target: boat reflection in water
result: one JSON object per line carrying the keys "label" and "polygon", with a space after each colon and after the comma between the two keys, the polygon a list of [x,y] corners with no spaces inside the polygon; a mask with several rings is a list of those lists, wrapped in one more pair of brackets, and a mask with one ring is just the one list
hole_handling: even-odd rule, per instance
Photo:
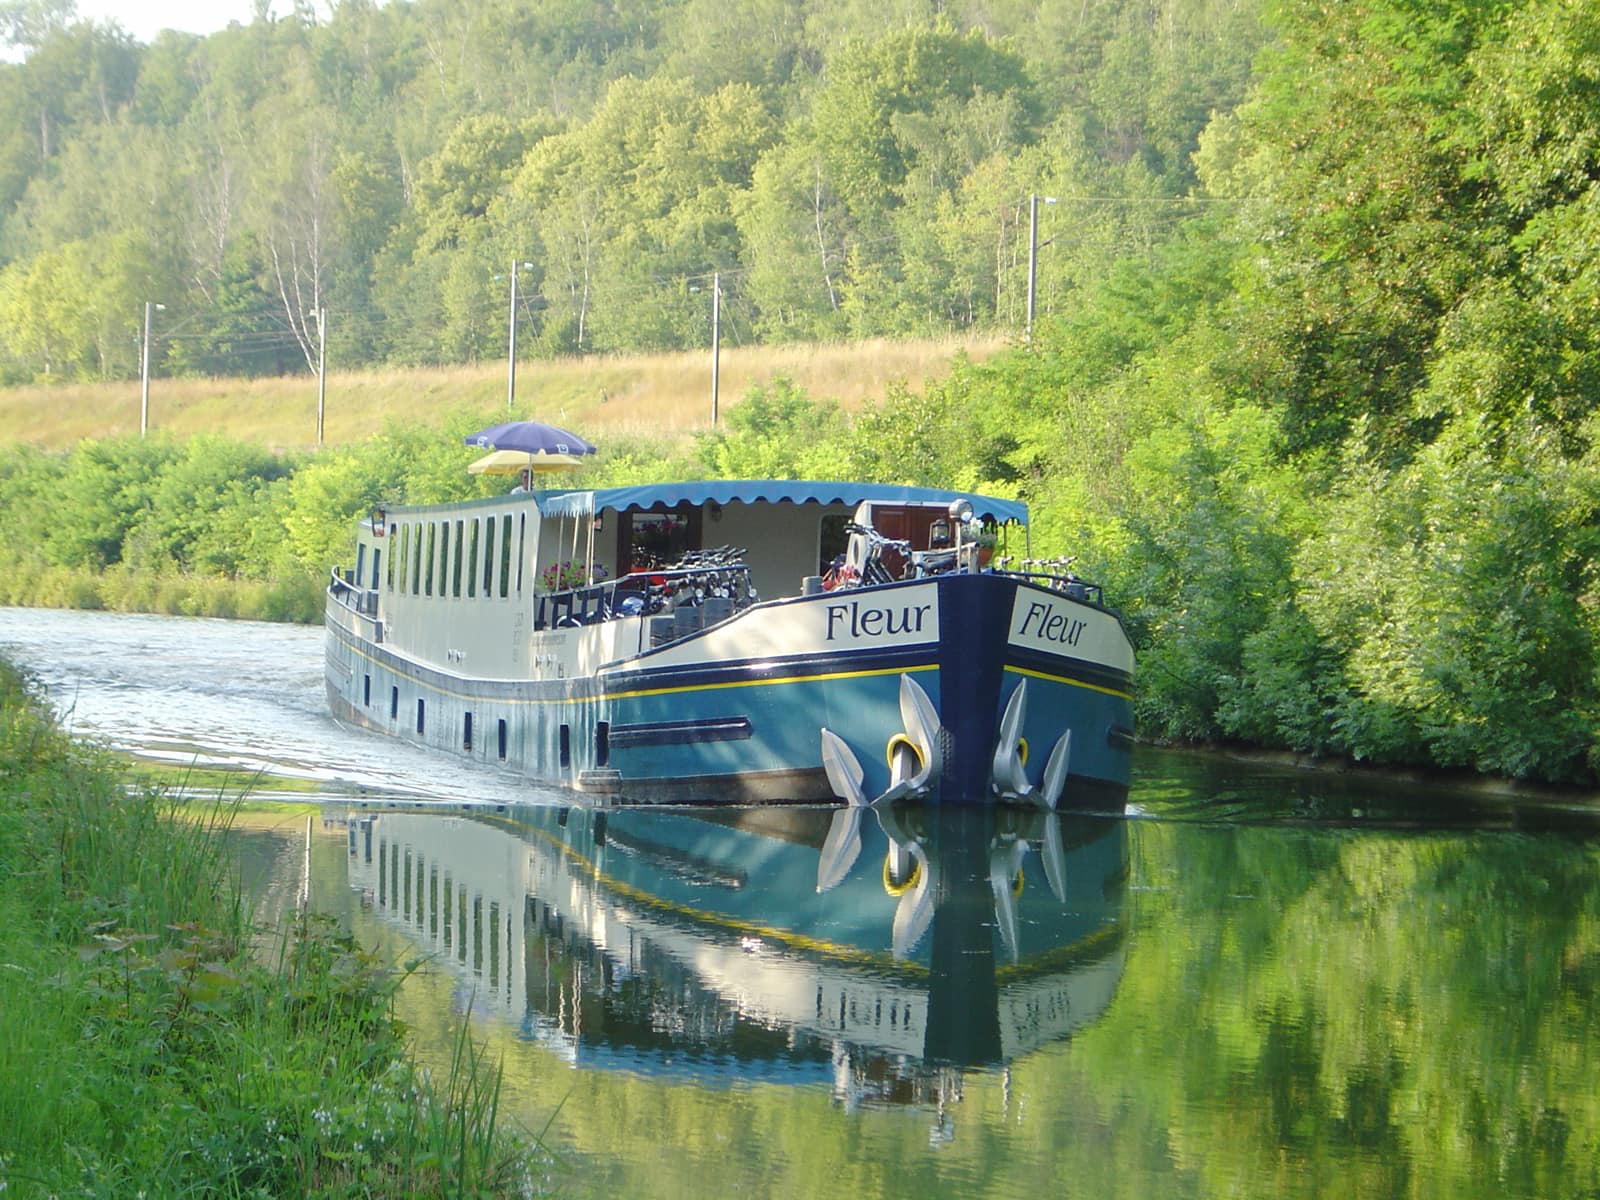
{"label": "boat reflection in water", "polygon": [[348,876],[383,922],[397,926],[459,977],[476,1010],[494,1013],[577,1067],[691,1076],[701,1083],[829,1081],[841,1103],[941,1103],[959,1096],[961,1069],[1001,1066],[1094,1020],[1112,999],[1123,964],[1126,831],[1119,818],[944,805],[918,808],[532,809],[351,812]]}

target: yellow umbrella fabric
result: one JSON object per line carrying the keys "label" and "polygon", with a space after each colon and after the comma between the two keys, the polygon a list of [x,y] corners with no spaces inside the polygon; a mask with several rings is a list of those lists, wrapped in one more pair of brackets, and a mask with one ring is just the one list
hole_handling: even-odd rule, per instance
{"label": "yellow umbrella fabric", "polygon": [[521,451],[496,450],[488,453],[468,465],[467,470],[473,474],[496,474],[513,475],[525,469],[538,473],[558,472],[583,466],[583,460],[578,456],[554,453],[529,453]]}

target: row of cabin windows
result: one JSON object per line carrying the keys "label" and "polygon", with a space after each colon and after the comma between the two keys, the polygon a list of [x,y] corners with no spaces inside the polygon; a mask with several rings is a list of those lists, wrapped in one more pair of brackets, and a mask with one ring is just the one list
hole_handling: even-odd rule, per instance
{"label": "row of cabin windows", "polygon": [[[509,513],[478,518],[394,523],[391,527],[393,540],[386,577],[380,574],[380,555],[374,551],[371,577],[375,583],[381,577],[390,591],[416,596],[507,598],[512,594],[523,595],[527,515]],[[363,565],[358,557],[358,580]]]}
{"label": "row of cabin windows", "polygon": [[[490,987],[498,987],[502,981],[509,987],[514,931],[509,913],[497,900],[469,890],[469,885],[456,879],[449,867],[428,861],[422,849],[392,841],[381,842],[374,853],[370,822],[364,832],[364,861],[377,866],[376,899],[378,907],[415,924],[417,931],[437,940],[463,964],[470,963],[475,974],[487,974]],[[351,859],[358,854],[353,836],[349,852]]]}
{"label": "row of cabin windows", "polygon": [[[596,728],[596,761],[599,766],[607,766],[609,758],[609,722],[598,722]],[[571,766],[571,736],[569,724],[562,723],[558,730],[559,760],[561,767]],[[508,757],[508,727],[506,719],[500,717],[497,721],[497,757],[503,761]],[[462,749],[470,752],[474,746],[474,720],[472,711],[466,711],[463,718]],[[426,700],[419,696],[416,701],[415,730],[419,736],[426,733]],[[391,689],[389,715],[391,721],[398,721],[400,708],[400,688],[395,684]],[[367,673],[363,678],[363,702],[368,708],[371,704],[371,676]]]}

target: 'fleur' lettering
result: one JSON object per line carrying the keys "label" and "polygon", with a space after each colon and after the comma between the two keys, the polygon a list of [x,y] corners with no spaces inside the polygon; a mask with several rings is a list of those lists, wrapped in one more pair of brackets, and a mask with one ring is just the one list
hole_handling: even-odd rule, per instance
{"label": "'fleur' lettering", "polygon": [[1069,646],[1076,646],[1086,626],[1086,621],[1069,617],[1051,605],[1041,601],[1035,601],[1030,604],[1017,634]]}
{"label": "'fleur' lettering", "polygon": [[932,608],[931,604],[878,607],[863,607],[859,601],[826,605],[827,629],[826,640],[832,641],[841,636],[857,639],[862,638],[892,637],[923,632],[926,616]]}

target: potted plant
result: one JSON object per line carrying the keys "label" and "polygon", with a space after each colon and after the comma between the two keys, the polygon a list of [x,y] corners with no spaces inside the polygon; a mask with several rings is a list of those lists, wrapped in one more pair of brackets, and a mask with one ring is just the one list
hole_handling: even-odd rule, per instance
{"label": "potted plant", "polygon": [[591,564],[578,560],[569,560],[550,564],[543,570],[541,582],[547,591],[561,591],[576,590],[606,579],[606,569],[598,563]]}

